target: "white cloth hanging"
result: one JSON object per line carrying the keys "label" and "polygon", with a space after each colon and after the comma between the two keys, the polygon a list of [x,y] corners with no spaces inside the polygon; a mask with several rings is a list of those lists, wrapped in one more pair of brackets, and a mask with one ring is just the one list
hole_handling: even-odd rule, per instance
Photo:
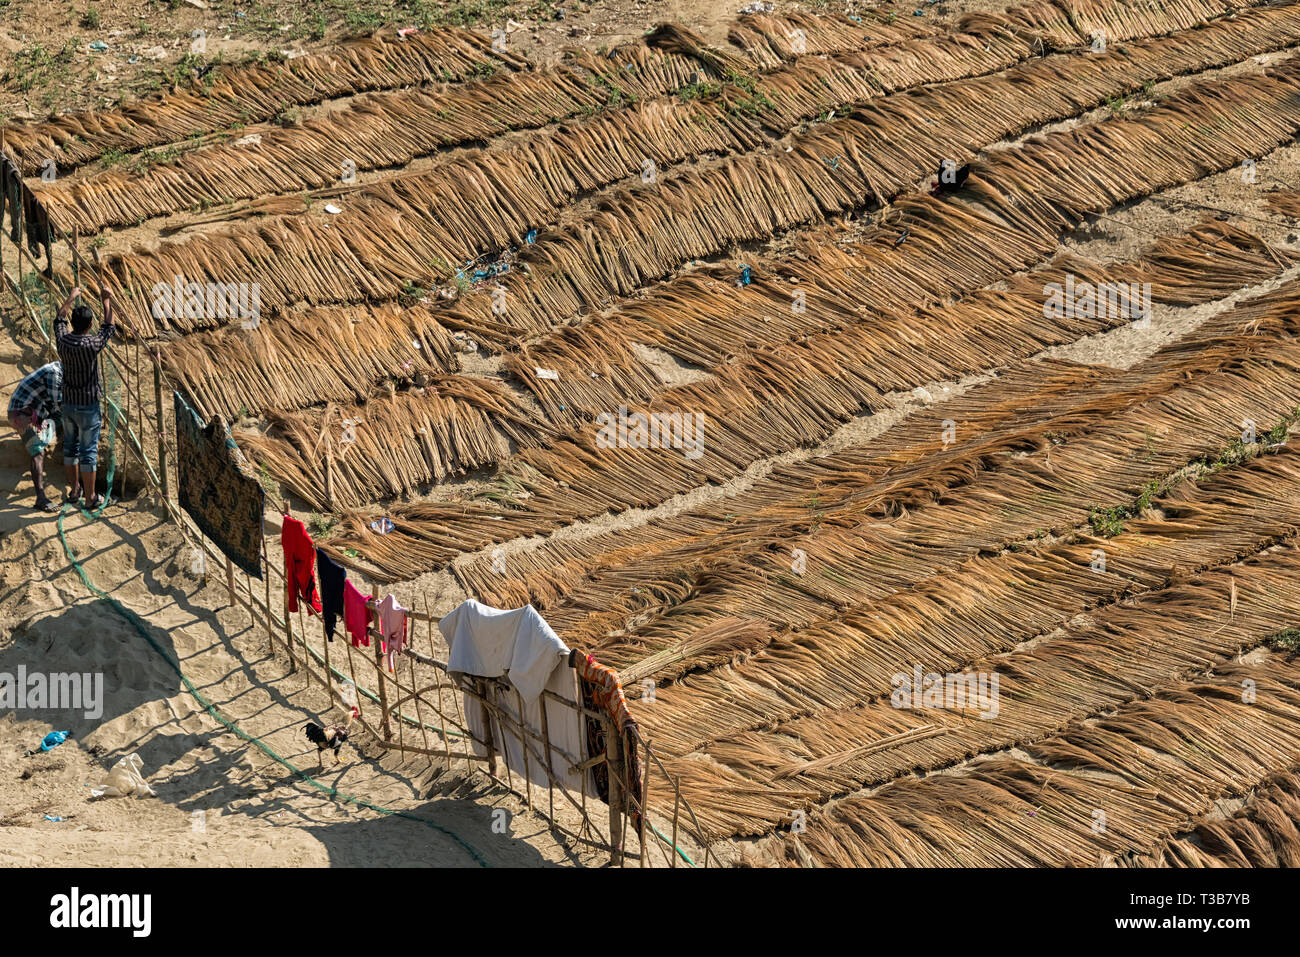
{"label": "white cloth hanging", "polygon": [[[569,650],[532,605],[512,610],[495,609],[470,598],[439,621],[439,628],[449,646],[448,670],[454,674],[507,679],[523,699],[523,724],[538,736],[543,736],[542,711],[545,707],[546,725],[551,745],[550,766],[554,778],[577,798],[582,786],[582,775],[570,772],[570,765],[583,762],[586,756],[586,728],[579,709],[577,674],[568,664]],[[492,720],[490,735],[511,771],[528,777],[534,783],[545,787],[549,779],[545,769],[546,749],[539,739],[529,738],[528,749],[515,731]],[[477,739],[487,740],[490,734],[478,699],[466,694],[462,703],[468,728]],[[489,701],[516,721],[520,719],[519,699],[513,694],[488,690]],[[476,740],[472,744],[476,755],[485,756],[487,749]],[[545,689],[573,707],[542,697]],[[587,795],[595,795],[593,778],[587,777]]]}

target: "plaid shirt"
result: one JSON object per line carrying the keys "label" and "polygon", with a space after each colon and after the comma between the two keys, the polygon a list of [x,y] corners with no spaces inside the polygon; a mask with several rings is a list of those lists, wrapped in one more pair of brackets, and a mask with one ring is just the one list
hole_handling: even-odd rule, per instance
{"label": "plaid shirt", "polygon": [[39,368],[22,379],[9,401],[8,412],[12,414],[31,408],[42,420],[59,416],[62,402],[63,384],[62,368],[59,362],[51,362]]}
{"label": "plaid shirt", "polygon": [[71,333],[68,321],[64,316],[55,319],[54,329],[58,351],[63,365],[64,387],[63,403],[79,406],[91,406],[100,404],[101,394],[98,354],[106,345],[114,330],[112,322],[104,322],[97,333]]}

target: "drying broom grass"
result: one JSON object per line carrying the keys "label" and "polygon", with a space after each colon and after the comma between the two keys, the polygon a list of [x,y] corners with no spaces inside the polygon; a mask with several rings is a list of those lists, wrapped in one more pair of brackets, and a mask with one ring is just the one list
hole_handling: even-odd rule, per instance
{"label": "drying broom grass", "polygon": [[527,63],[511,54],[493,50],[488,39],[470,31],[450,28],[423,32],[404,40],[388,34],[346,42],[332,49],[263,66],[247,67],[232,65],[217,67],[201,89],[158,94],[131,106],[108,111],[88,111],[6,126],[5,141],[25,176],[38,173],[45,160],[53,158],[61,173],[96,159],[109,150],[131,151],[184,140],[194,135],[270,119],[287,106],[311,104],[368,90],[397,88],[436,79],[457,80],[488,66],[521,69]]}
{"label": "drying broom grass", "polygon": [[453,337],[437,323],[429,308],[342,307],[285,314],[259,324],[252,330],[233,328],[195,334],[167,344],[162,351],[165,368],[204,409],[233,419],[270,410],[293,410],[323,402],[364,402],[383,384],[396,388],[421,383],[453,368]]}

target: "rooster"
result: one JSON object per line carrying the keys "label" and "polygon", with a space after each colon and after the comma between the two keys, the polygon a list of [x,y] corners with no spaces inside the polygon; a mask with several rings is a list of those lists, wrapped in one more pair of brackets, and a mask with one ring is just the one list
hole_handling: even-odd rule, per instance
{"label": "rooster", "polygon": [[336,725],[325,727],[309,721],[305,726],[304,731],[308,739],[317,746],[318,758],[318,767],[323,767],[323,752],[327,749],[333,749],[336,765],[340,763],[340,751],[343,744],[348,740],[349,730],[345,726]]}

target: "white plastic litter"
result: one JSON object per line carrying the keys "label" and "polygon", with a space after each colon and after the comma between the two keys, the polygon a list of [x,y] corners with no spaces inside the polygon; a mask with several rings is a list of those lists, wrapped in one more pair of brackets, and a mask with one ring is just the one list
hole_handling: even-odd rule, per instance
{"label": "white plastic litter", "polygon": [[138,755],[130,754],[118,761],[110,771],[105,781],[100,787],[91,789],[92,797],[119,797],[132,796],[136,797],[155,796],[155,792],[145,780],[142,774],[142,761]]}
{"label": "white plastic litter", "polygon": [[559,379],[558,371],[545,369],[539,367],[535,367],[535,373],[538,379],[555,380]]}
{"label": "white plastic litter", "polygon": [[337,214],[342,212],[341,208],[336,206],[333,204],[326,204],[324,208],[327,213],[333,214]]}

